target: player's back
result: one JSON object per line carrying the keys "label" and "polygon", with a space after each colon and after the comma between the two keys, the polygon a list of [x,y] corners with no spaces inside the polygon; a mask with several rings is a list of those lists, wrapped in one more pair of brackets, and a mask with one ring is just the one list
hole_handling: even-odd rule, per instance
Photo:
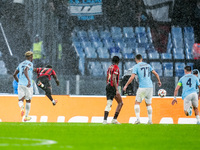
{"label": "player's back", "polygon": [[183,88],[182,97],[183,99],[188,95],[192,93],[193,93],[197,92],[196,88],[199,84],[199,80],[198,79],[195,75],[191,74],[188,74],[184,75],[184,76],[180,78],[179,83],[180,86],[181,84]]}
{"label": "player's back", "polygon": [[107,84],[110,83],[112,87],[113,85],[113,80],[112,82],[113,74],[117,75],[117,83],[118,85],[119,77],[119,73],[120,75],[119,71],[119,67],[116,65],[112,64],[111,67],[110,65],[107,71]]}
{"label": "player's back", "polygon": [[139,83],[139,87],[142,88],[146,88],[153,87],[151,77],[151,71],[153,70],[152,67],[148,64],[144,62],[140,62],[134,66],[133,71],[134,74],[138,75]]}
{"label": "player's back", "polygon": [[[24,85],[25,87],[28,83],[28,81],[24,73],[25,68],[28,67],[29,67],[28,74],[28,75],[30,79],[31,80],[32,78],[33,65],[32,62],[31,62],[27,60],[24,61],[19,64],[17,69],[19,70],[19,85]],[[32,82],[31,82],[31,86],[32,86]]]}

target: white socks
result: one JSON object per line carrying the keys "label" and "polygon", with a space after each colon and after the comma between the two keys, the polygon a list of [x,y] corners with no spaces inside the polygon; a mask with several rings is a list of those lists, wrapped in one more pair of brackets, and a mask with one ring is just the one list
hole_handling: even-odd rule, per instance
{"label": "white socks", "polygon": [[23,110],[23,101],[19,101],[18,104],[21,110],[22,108]]}
{"label": "white socks", "polygon": [[147,106],[147,109],[149,121],[153,122],[152,121],[152,106],[150,105],[151,106]]}
{"label": "white socks", "polygon": [[25,110],[26,108],[25,117],[28,117],[30,111],[31,103],[26,103],[26,107]]}
{"label": "white socks", "polygon": [[200,120],[199,119],[199,115],[196,115],[197,122],[199,122]]}
{"label": "white socks", "polygon": [[135,105],[134,107],[137,120],[140,121],[140,106],[139,105]]}

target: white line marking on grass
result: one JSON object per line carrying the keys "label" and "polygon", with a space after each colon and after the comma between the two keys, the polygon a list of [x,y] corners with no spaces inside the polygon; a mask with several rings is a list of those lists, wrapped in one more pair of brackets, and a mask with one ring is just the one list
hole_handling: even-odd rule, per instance
{"label": "white line marking on grass", "polygon": [[[0,139],[3,139],[10,140],[11,142],[5,143],[0,143],[0,146],[34,146],[49,145],[56,144],[57,142],[52,140],[42,139],[25,138],[21,138],[9,137],[0,137]],[[26,144],[12,144],[12,141],[12,140],[16,140],[27,141],[33,141],[38,143]]]}

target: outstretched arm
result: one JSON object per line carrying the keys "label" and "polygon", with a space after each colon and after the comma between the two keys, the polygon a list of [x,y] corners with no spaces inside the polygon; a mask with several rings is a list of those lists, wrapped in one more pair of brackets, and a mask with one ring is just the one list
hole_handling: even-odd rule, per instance
{"label": "outstretched arm", "polygon": [[57,85],[58,87],[59,85],[59,80],[58,80],[56,75],[53,75],[53,77]]}
{"label": "outstretched arm", "polygon": [[160,78],[156,71],[154,69],[152,72],[156,77],[158,82],[158,86],[161,87],[162,83],[161,84]]}
{"label": "outstretched arm", "polygon": [[128,86],[133,80],[135,78],[135,74],[132,74],[131,76],[125,85],[123,89],[125,92]]}
{"label": "outstretched arm", "polygon": [[172,100],[172,104],[173,106],[176,102],[177,103],[176,97],[178,93],[178,91],[180,87],[180,85],[177,85],[177,86],[174,91],[174,99]]}

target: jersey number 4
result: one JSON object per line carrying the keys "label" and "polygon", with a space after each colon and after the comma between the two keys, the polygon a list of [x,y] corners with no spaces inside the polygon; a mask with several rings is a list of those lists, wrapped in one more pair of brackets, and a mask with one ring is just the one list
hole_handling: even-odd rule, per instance
{"label": "jersey number 4", "polygon": [[191,79],[190,77],[186,83],[187,86],[188,84],[190,88],[192,86]]}

